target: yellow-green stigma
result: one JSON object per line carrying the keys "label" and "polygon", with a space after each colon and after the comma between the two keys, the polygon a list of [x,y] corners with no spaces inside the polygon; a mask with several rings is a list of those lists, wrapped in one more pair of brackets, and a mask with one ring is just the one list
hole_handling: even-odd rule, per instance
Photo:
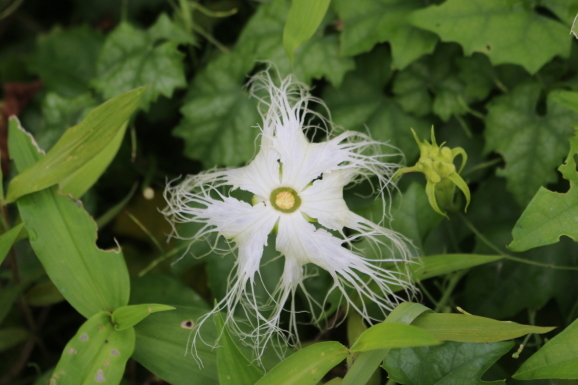
{"label": "yellow-green stigma", "polygon": [[291,188],[287,187],[276,188],[271,194],[270,199],[271,203],[275,209],[284,213],[291,213],[295,211],[300,207],[301,203],[301,199],[295,190]]}

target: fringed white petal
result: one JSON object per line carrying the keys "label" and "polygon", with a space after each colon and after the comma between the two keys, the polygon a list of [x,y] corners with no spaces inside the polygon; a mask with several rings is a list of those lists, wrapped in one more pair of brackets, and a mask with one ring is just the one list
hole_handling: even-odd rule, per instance
{"label": "fringed white petal", "polygon": [[261,144],[260,150],[253,161],[246,166],[241,168],[228,170],[226,171],[229,184],[235,188],[239,188],[243,190],[249,191],[263,198],[269,198],[269,194],[280,185],[280,172],[279,155],[270,145]]}
{"label": "fringed white petal", "polygon": [[[342,294],[348,306],[355,308],[367,321],[372,321],[365,306],[365,301],[369,300],[379,306],[383,313],[392,309],[399,300],[393,291],[393,287],[405,287],[409,285],[406,275],[398,272],[390,271],[379,266],[380,260],[370,260],[355,253],[343,246],[344,240],[335,237],[323,229],[316,229],[314,225],[308,222],[301,215],[288,215],[280,217],[278,231],[276,247],[287,259],[292,259],[301,266],[312,263],[322,268],[330,273],[334,280],[334,289],[338,289]],[[287,290],[301,283],[282,281],[281,285]],[[361,300],[356,302],[350,297],[351,293],[355,293]],[[288,277],[300,277],[292,273]]]}
{"label": "fringed white petal", "polygon": [[340,231],[346,226],[351,223],[351,212],[347,206],[343,198],[343,188],[350,183],[355,175],[351,170],[336,170],[322,175],[322,179],[316,181],[299,194],[302,200],[301,211],[310,217],[316,219],[323,226],[333,230]]}

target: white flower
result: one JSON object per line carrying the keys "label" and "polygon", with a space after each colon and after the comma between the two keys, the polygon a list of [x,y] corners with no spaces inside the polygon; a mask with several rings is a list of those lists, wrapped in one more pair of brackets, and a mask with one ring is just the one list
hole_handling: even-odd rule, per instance
{"label": "white flower", "polygon": [[[205,224],[192,240],[202,239],[212,232],[230,240],[237,252],[236,269],[226,296],[207,317],[216,311],[226,310],[229,315],[226,320],[234,325],[233,314],[239,305],[244,311],[253,315],[252,332],[243,332],[261,349],[273,334],[285,336],[284,342],[294,342],[296,324],[294,307],[291,301],[290,330],[280,330],[279,321],[287,299],[293,300],[296,290],[300,287],[311,305],[320,306],[307,293],[303,284],[305,264],[314,264],[330,273],[334,281],[332,290],[340,290],[348,308],[356,309],[367,321],[372,321],[365,306],[366,301],[374,302],[384,312],[390,310],[398,300],[391,287],[411,288],[406,270],[402,267],[392,271],[379,266],[385,262],[407,262],[411,258],[408,243],[400,234],[380,226],[350,211],[343,198],[343,187],[374,177],[379,183],[379,191],[383,193],[398,165],[384,162],[389,155],[375,154],[374,150],[383,148],[383,143],[375,142],[362,133],[349,131],[333,136],[329,122],[308,107],[309,102],[323,103],[309,94],[305,86],[288,77],[277,87],[266,71],[252,79],[252,95],[267,91],[269,98],[260,98],[263,122],[260,149],[254,160],[244,167],[236,169],[212,170],[187,177],[182,183],[168,187],[165,195],[169,204],[164,213],[175,223],[198,222]],[[273,230],[277,233],[275,246],[284,258],[284,271],[276,289],[265,299],[256,297],[253,290],[268,236]],[[365,258],[351,242],[360,238],[368,239],[391,254],[378,260]],[[241,189],[255,194],[252,204],[233,198],[228,193],[235,189]],[[309,131],[323,129],[327,140],[312,144],[306,135]],[[311,117],[323,121],[322,126],[310,125]],[[344,228],[351,229],[354,235],[345,235]],[[261,313],[265,306],[269,311],[267,317]],[[352,299],[351,292],[358,292],[357,300]]]}

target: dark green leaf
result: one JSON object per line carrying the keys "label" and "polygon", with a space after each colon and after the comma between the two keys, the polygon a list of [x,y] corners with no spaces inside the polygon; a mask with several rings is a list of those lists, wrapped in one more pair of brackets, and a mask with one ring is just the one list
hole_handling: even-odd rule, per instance
{"label": "dark green leaf", "polygon": [[[129,280],[126,265],[121,252],[99,250],[96,246],[96,227],[94,222],[82,207],[68,197],[60,195],[56,186],[49,189],[26,195],[18,200],[18,209],[27,229],[31,245],[53,283],[72,306],[84,316],[88,318],[101,311],[111,311],[128,303],[129,291]],[[21,171],[39,162],[42,157],[32,140],[19,125],[17,119],[11,119],[9,148],[17,169]]]}
{"label": "dark green leaf", "polygon": [[181,110],[184,117],[179,126],[174,130],[174,134],[185,140],[185,155],[191,158],[201,160],[207,168],[216,165],[237,166],[250,160],[255,153],[255,139],[260,131],[255,125],[262,123],[257,108],[257,101],[250,98],[242,86],[253,64],[252,62],[233,52],[228,54],[223,54],[213,61],[202,71],[196,76],[191,86],[188,100],[184,105]]}
{"label": "dark green leaf", "polygon": [[217,364],[219,380],[220,385],[230,384],[235,385],[254,385],[264,374],[251,362],[243,354],[239,349],[231,337],[227,329],[225,328],[221,313],[217,313],[214,317],[218,332],[220,336],[219,342],[219,346],[216,350],[217,358]]}
{"label": "dark green leaf", "polygon": [[404,112],[396,102],[384,95],[383,89],[389,77],[389,55],[385,50],[377,49],[368,55],[364,55],[357,60],[357,70],[347,75],[339,88],[329,87],[324,91],[323,98],[326,102],[330,111],[333,122],[347,130],[353,130],[365,132],[369,129],[373,139],[389,143],[400,149],[406,156],[408,160],[416,158],[419,152],[409,128],[414,128],[419,135],[426,135],[430,127],[429,123]]}
{"label": "dark green leaf", "polygon": [[[400,384],[407,385],[480,385],[489,383],[480,380],[481,375],[499,358],[510,350],[515,343],[512,342],[478,343],[467,343],[447,342],[442,345],[426,347],[400,349],[391,351],[384,361],[384,367],[387,371],[390,379]],[[505,381],[496,381],[491,384],[505,384]]]}
{"label": "dark green leaf", "polygon": [[393,68],[402,69],[421,56],[432,52],[438,39],[432,34],[409,25],[408,17],[412,12],[428,4],[425,0],[359,0],[354,2],[347,0],[334,0],[334,6],[343,23],[341,37],[342,51],[344,55],[349,56],[370,51],[375,44],[387,41],[391,44],[393,56]]}
{"label": "dark green leaf", "polygon": [[547,99],[547,112],[543,116],[535,112],[539,100],[541,89],[537,83],[527,83],[518,86],[505,96],[494,98],[489,105],[486,121],[486,151],[495,151],[501,153],[505,159],[506,165],[504,169],[498,171],[498,175],[506,177],[508,181],[508,190],[513,194],[520,206],[524,207],[532,198],[540,186],[557,180],[555,168],[567,152],[568,147],[567,142],[573,131],[573,124],[578,121],[578,113],[553,102],[551,98]]}
{"label": "dark green leaf", "polygon": [[3,329],[0,329],[0,352],[3,352],[12,348],[22,343],[28,339],[31,335],[29,331],[23,328],[7,328]]}
{"label": "dark green leaf", "polygon": [[[6,200],[11,202],[26,194],[44,189],[58,183],[78,170],[92,160],[108,147],[118,136],[120,131],[124,131],[128,120],[138,104],[144,89],[139,88],[114,98],[106,102],[93,110],[85,117],[81,123],[69,129],[65,133],[49,152],[36,163],[28,163],[10,183]],[[10,124],[16,129],[17,120],[12,119]]]}
{"label": "dark green leaf", "polygon": [[[396,99],[402,106],[406,112],[422,116],[426,115],[432,112],[439,116],[442,120],[447,121],[453,116],[463,115],[469,111],[469,104],[487,95],[492,86],[491,80],[481,73],[477,73],[477,83],[470,82],[469,88],[462,78],[457,63],[462,63],[455,59],[462,57],[458,45],[439,45],[435,53],[427,56],[412,64],[398,74],[393,83],[393,90],[396,95]],[[466,63],[471,62],[475,59],[469,59]]]}
{"label": "dark green leaf", "polygon": [[133,353],[135,345],[135,333],[133,328],[120,331],[116,331],[113,326],[108,312],[100,312],[93,316],[83,324],[76,334],[67,344],[53,373],[51,381],[59,385],[86,385],[105,382],[112,384],[119,384],[124,373],[126,363]]}
{"label": "dark green leaf", "polygon": [[337,342],[333,341],[316,343],[298,351],[280,363],[254,384],[257,385],[288,385],[292,384],[307,385],[316,385],[325,375],[331,369],[345,359],[348,355],[348,350],[344,346]]}
{"label": "dark green leaf", "polygon": [[49,150],[58,140],[67,128],[77,125],[88,109],[94,107],[96,102],[89,93],[80,94],[72,98],[63,97],[56,93],[51,92],[46,95],[42,101],[42,116],[44,121],[44,125],[41,130],[35,130],[33,133],[37,142],[42,149]]}
{"label": "dark green leaf", "polygon": [[563,24],[539,14],[529,7],[523,5],[521,1],[485,0],[462,1],[458,0],[449,0],[440,5],[433,5],[423,10],[416,11],[411,17],[412,25],[434,32],[440,36],[443,41],[451,41],[460,43],[463,47],[466,55],[470,55],[474,52],[482,52],[489,56],[494,65],[509,63],[521,65],[532,74],[536,72],[547,62],[557,55],[568,58],[570,51],[570,43],[567,29]]}
{"label": "dark green leaf", "polygon": [[[196,362],[191,352],[190,337],[196,324],[196,320],[208,311],[203,308],[178,306],[175,310],[157,314],[153,317],[148,317],[135,326],[136,336],[136,345],[133,357],[142,365],[159,377],[173,385],[214,385],[218,384],[216,357],[216,352],[212,347],[200,342],[194,347],[202,363],[202,367]],[[201,338],[208,343],[213,344],[217,336],[214,326],[207,323],[203,326]]]}
{"label": "dark green leaf", "polygon": [[522,380],[543,379],[578,379],[578,353],[575,348],[578,343],[578,319],[542,347],[523,364],[513,376],[514,378]]}
{"label": "dark green leaf", "polygon": [[56,27],[48,35],[42,36],[38,39],[37,48],[30,61],[30,69],[39,75],[47,88],[63,95],[74,96],[88,91],[89,82],[96,74],[96,64],[101,48],[103,40],[101,34],[87,25],[66,30]]}
{"label": "dark green leaf", "polygon": [[36,284],[31,287],[25,294],[25,298],[27,303],[32,306],[48,306],[56,304],[61,302],[65,300],[61,293],[57,290],[59,289],[50,281],[48,280]]}
{"label": "dark green leaf", "polygon": [[102,50],[98,63],[98,75],[92,82],[93,86],[103,94],[105,98],[110,98],[138,87],[148,85],[147,90],[142,99],[140,105],[143,109],[147,110],[151,102],[156,101],[160,94],[170,98],[176,88],[180,88],[186,85],[183,63],[183,56],[178,49],[178,42],[172,41],[156,44],[159,39],[164,37],[157,29],[153,29],[151,33],[137,29],[127,23],[122,23],[108,36]]}

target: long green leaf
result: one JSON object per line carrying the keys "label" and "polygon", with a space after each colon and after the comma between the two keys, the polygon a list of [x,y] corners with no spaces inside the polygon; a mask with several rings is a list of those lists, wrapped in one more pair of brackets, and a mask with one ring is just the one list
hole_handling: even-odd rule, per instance
{"label": "long green leaf", "polygon": [[[362,384],[369,380],[372,375],[389,351],[389,349],[380,349],[361,352],[354,362],[343,380],[342,385],[353,385]],[[429,308],[417,303],[406,302],[399,305],[389,314],[384,323],[392,323],[410,324],[416,317],[425,312],[432,312]]]}
{"label": "long green leaf", "polygon": [[9,251],[22,229],[25,223],[21,223],[0,236],[0,266],[8,254]]}
{"label": "long green leaf", "polygon": [[[130,286],[127,268],[121,252],[99,250],[96,245],[96,227],[94,222],[82,207],[68,197],[59,194],[56,185],[44,191],[40,191],[20,198],[17,203],[19,211],[28,232],[31,245],[44,267],[49,277],[69,303],[87,319],[101,311],[111,311],[128,304]],[[11,119],[9,131],[9,149],[18,170],[23,170],[38,162],[42,156],[37,149],[31,137],[24,132],[16,119]]]}
{"label": "long green leaf", "polygon": [[134,326],[153,313],[170,310],[174,310],[175,308],[171,306],[159,304],[141,304],[137,305],[133,305],[117,308],[112,314],[112,321],[116,330],[120,331]]}
{"label": "long green leaf", "polygon": [[546,379],[578,379],[578,352],[576,348],[578,345],[578,318],[572,324],[551,340],[549,341],[525,362],[512,377],[521,380]]}
{"label": "long green leaf", "polygon": [[496,255],[461,254],[460,254],[445,254],[440,255],[421,257],[417,263],[410,266],[414,280],[418,281],[464,269],[495,261],[504,258]]}
{"label": "long green leaf", "polygon": [[103,383],[114,385],[120,383],[124,372],[126,363],[133,353],[135,345],[135,333],[133,327],[122,331],[116,331],[111,321],[110,312],[101,312],[96,314],[84,323],[73,338],[68,342],[52,375],[50,382],[59,385],[89,385]]}
{"label": "long green leaf", "polygon": [[441,341],[436,338],[431,334],[414,326],[397,323],[388,323],[384,322],[373,326],[360,335],[360,336],[351,348],[351,352],[362,352],[371,350],[423,346],[427,346],[441,344]]}
{"label": "long green leaf", "polygon": [[294,62],[294,52],[298,47],[311,38],[321,23],[327,11],[330,0],[293,0],[287,18],[283,33],[283,45],[292,65]]}
{"label": "long green leaf", "polygon": [[244,356],[231,337],[227,329],[225,328],[221,313],[217,313],[214,317],[218,332],[220,336],[219,342],[219,346],[216,350],[217,358],[217,366],[220,385],[228,384],[235,385],[254,385],[264,374]]}
{"label": "long green leaf", "polygon": [[60,183],[61,192],[65,194],[69,194],[76,198],[82,197],[87,190],[95,183],[108,167],[118,152],[126,131],[127,124],[124,124],[118,131],[115,136],[102,151],[81,167],[75,172],[69,176],[64,178]]}
{"label": "long green leaf", "polygon": [[58,183],[77,171],[105,149],[117,136],[119,130],[123,130],[131,115],[138,106],[142,95],[145,91],[146,87],[141,87],[113,98],[93,110],[85,117],[81,123],[67,130],[59,140],[44,157],[35,164],[29,164],[11,181],[6,199],[7,202],[12,202],[24,195],[44,189]]}
{"label": "long green leaf", "polygon": [[325,375],[330,370],[346,358],[349,354],[347,348],[335,341],[317,343],[300,350],[289,357],[276,366],[254,385],[316,385]]}
{"label": "long green leaf", "polygon": [[519,324],[514,322],[506,321],[499,321],[488,318],[464,314],[447,314],[425,313],[416,318],[411,324],[427,331],[432,335],[441,340],[445,340],[463,342],[492,342],[508,340],[532,333],[545,333],[555,329],[552,327],[543,327]]}

